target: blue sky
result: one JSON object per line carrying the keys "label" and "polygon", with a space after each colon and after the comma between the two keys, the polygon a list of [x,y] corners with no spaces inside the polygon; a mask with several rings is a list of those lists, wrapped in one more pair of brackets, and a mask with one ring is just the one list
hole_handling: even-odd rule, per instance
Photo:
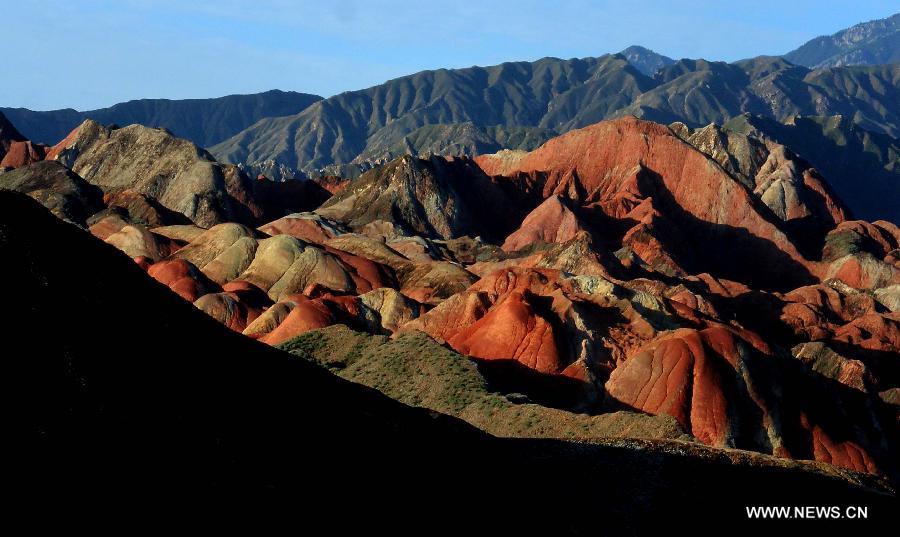
{"label": "blue sky", "polygon": [[328,95],[361,88],[424,69],[496,64],[504,61],[595,56],[639,44],[675,58],[692,57],[732,61],[761,54],[783,54],[817,35],[830,34],[855,23],[888,16],[897,10],[896,0],[690,1],[481,0],[456,2],[351,0],[311,1],[265,0],[248,1],[228,0],[2,0],[4,57],[0,87],[0,106],[21,106],[40,110],[69,107],[84,110],[142,97],[189,98],[256,92],[274,88]]}

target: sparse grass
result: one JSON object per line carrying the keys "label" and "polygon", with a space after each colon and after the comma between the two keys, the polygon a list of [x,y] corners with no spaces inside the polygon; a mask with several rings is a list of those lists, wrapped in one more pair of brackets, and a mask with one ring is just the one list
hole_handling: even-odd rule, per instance
{"label": "sparse grass", "polygon": [[492,434],[510,437],[550,437],[586,440],[613,437],[667,438],[686,438],[673,418],[624,412],[592,416],[526,403],[513,403],[502,395],[492,391],[473,361],[442,346],[423,333],[413,332],[399,334],[395,339],[355,332],[342,324],[305,333],[281,345],[282,349],[325,366],[341,377],[374,388],[403,403],[457,416]]}

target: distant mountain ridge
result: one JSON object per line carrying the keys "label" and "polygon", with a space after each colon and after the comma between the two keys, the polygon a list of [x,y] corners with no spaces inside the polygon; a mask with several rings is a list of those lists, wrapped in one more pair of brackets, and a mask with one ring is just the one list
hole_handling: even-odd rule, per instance
{"label": "distant mountain ridge", "polygon": [[[777,57],[759,57],[730,64],[700,60],[680,60],[662,68],[652,77],[646,75],[620,53],[593,58],[563,60],[554,58],[462,69],[426,71],[386,82],[381,85],[328,98],[295,115],[262,120],[209,150],[219,161],[250,164],[270,162],[311,173],[343,173],[349,164],[364,169],[403,154],[420,154],[437,151],[458,155],[504,148],[530,150],[552,136],[604,120],[629,115],[663,123],[681,121],[693,128],[725,122],[746,112],[783,122],[795,116],[844,115],[868,131],[900,136],[900,110],[893,104],[900,101],[900,65],[841,67],[811,70]],[[459,138],[446,140],[449,131]],[[447,125],[468,125],[464,129]]]}
{"label": "distant mountain ridge", "polygon": [[177,136],[187,139],[202,147],[210,146],[226,139],[263,118],[295,114],[322,98],[316,95],[287,91],[271,90],[263,93],[244,95],[231,95],[217,98],[173,100],[165,99],[140,99],[117,104],[107,108],[81,112],[71,109],[47,111],[34,111],[22,108],[0,108],[0,113],[4,114],[25,137],[35,142],[54,144],[58,142],[86,119],[92,119],[100,123],[124,126],[135,123],[151,127],[163,127]]}
{"label": "distant mountain ridge", "polygon": [[820,36],[809,41],[800,47],[786,54],[784,58],[793,63],[813,68],[855,65],[875,65],[893,63],[900,61],[900,13],[885,18],[858,24],[829,36]]}
{"label": "distant mountain ridge", "polygon": [[368,89],[343,93],[322,101],[293,116],[266,119],[210,149],[219,158],[234,162],[252,163],[269,160],[306,171],[315,170],[334,164],[349,164],[363,154],[376,154],[401,142],[411,133],[424,126],[472,122],[478,128],[498,125],[557,130],[571,128],[598,121],[630,102],[639,94],[654,86],[654,82],[618,54],[603,57],[565,60],[546,58],[533,62],[511,62],[489,67],[425,71],[396,79]]}

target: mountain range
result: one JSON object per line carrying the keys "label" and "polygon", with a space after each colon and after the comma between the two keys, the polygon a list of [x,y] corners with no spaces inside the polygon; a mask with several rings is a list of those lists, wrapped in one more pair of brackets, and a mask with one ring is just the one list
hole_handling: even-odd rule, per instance
{"label": "mountain range", "polygon": [[732,63],[684,59],[676,61],[640,46],[632,46],[615,55],[565,60],[553,58],[465,69],[425,71],[363,90],[347,92],[325,99],[312,95],[274,90],[260,94],[185,100],[144,99],[86,112],[67,110],[44,112],[6,108],[0,110],[31,142],[54,144],[85,119],[124,126],[133,123],[164,128],[209,150],[218,160],[241,165],[250,173],[281,179],[327,174],[356,176],[364,170],[403,154],[423,155],[432,154],[472,155],[504,149],[532,150],[551,137],[605,119],[631,115],[665,123],[680,121],[693,128],[726,121],[746,113],[786,123],[796,116],[843,116],[870,133],[900,137],[900,122],[892,105],[900,98],[897,88],[900,73],[890,52],[896,50],[898,14],[886,19],[860,24],[831,36],[817,38],[782,57],[759,57]]}
{"label": "mountain range", "polygon": [[263,118],[295,114],[322,98],[318,96],[302,93],[272,90],[263,93],[247,95],[231,95],[219,98],[174,100],[164,99],[145,99],[129,101],[105,108],[82,112],[71,109],[47,111],[33,111],[22,108],[0,108],[0,113],[4,114],[28,139],[38,143],[55,144],[86,119],[91,119],[103,124],[124,126],[136,124],[165,128],[177,136],[187,139],[202,147],[207,147],[225,140]]}
{"label": "mountain range", "polygon": [[[533,62],[508,63],[486,68],[428,71],[397,79],[369,89],[345,93],[318,102],[296,115],[265,119],[209,149],[221,161],[250,164],[270,161],[310,173],[332,166],[354,164],[363,168],[408,152],[418,154],[420,150],[465,153],[501,148],[530,150],[550,136],[605,119],[630,115],[661,122],[681,121],[692,127],[724,122],[745,112],[784,121],[796,115],[845,115],[867,130],[896,137],[900,132],[900,121],[893,103],[900,99],[900,68],[896,66],[858,66],[811,70],[777,58],[758,58],[730,64],[700,60],[681,60],[660,70],[652,78],[642,73],[620,54],[573,60],[547,58]],[[462,138],[451,138],[455,146],[447,147],[443,132],[447,127],[461,132]]]}

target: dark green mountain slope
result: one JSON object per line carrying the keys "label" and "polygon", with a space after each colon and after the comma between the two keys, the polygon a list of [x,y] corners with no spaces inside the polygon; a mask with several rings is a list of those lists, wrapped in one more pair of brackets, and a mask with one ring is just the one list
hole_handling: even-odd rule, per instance
{"label": "dark green mountain slope", "polygon": [[543,59],[532,63],[522,62],[454,70],[428,71],[393,80],[369,89],[345,93],[319,102],[293,116],[265,119],[210,149],[220,161],[249,164],[272,163],[311,172],[323,170],[346,172],[350,163],[359,169],[403,154],[492,152],[498,148],[529,149],[553,135],[613,117],[633,115],[665,123],[681,121],[694,128],[722,122],[746,112],[783,121],[795,115],[844,115],[871,131],[900,135],[900,90],[900,65],[844,67],[813,71],[776,57],[759,57],[731,64],[701,60],[682,60],[662,68],[651,79],[619,54],[578,60]]}
{"label": "dark green mountain slope", "polygon": [[660,72],[656,77],[662,84],[639,96],[633,104],[617,112],[617,116],[632,115],[664,123],[680,121],[693,127],[722,122],[746,112],[775,119],[782,122],[796,115],[844,115],[869,130],[897,136],[900,132],[900,108],[896,105],[900,100],[900,64],[880,66],[860,66],[809,70],[776,57],[759,57],[730,64],[700,60],[682,60]]}
{"label": "dark green mountain slope", "polygon": [[874,65],[900,62],[900,13],[885,18],[858,24],[829,36],[819,36],[783,56],[790,62],[809,67],[827,67],[853,65]]}
{"label": "dark green mountain slope", "polygon": [[[214,155],[226,161],[251,163],[269,160],[306,170],[316,170],[332,164],[348,164],[364,155],[380,155],[403,141],[406,136],[427,125],[471,123],[478,127],[507,126],[564,130],[596,122],[629,103],[638,95],[654,86],[654,82],[617,54],[596,58],[564,60],[547,58],[533,62],[506,63],[490,67],[427,71],[396,79],[368,89],[340,94],[315,104],[297,115],[264,120],[213,148]],[[424,145],[435,143],[432,135]]]}
{"label": "dark green mountain slope", "polygon": [[226,139],[263,118],[296,114],[322,98],[311,94],[272,90],[263,93],[247,95],[232,95],[218,98],[174,100],[162,99],[144,99],[120,103],[108,108],[82,112],[69,109],[49,111],[33,111],[21,108],[0,108],[1,112],[29,139],[35,142],[55,144],[86,119],[92,119],[100,123],[124,126],[137,123],[145,126],[166,128],[177,136],[188,139],[201,147],[206,147]]}

